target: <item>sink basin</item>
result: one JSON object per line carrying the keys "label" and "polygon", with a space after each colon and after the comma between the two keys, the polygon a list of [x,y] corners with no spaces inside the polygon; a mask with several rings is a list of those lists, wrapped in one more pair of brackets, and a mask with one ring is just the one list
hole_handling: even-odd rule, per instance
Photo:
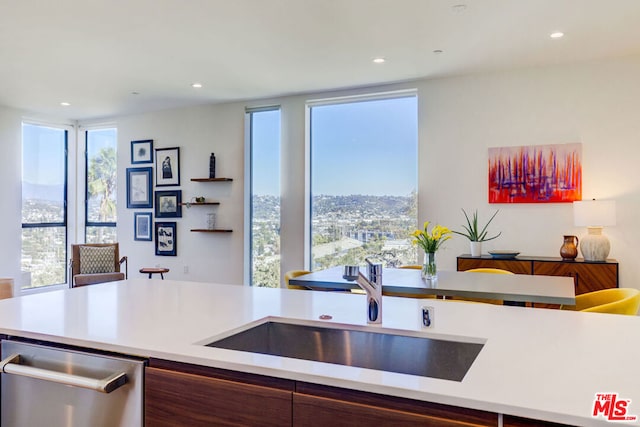
{"label": "sink basin", "polygon": [[266,322],[204,345],[211,347],[337,364],[435,378],[456,381],[462,380],[483,347],[483,343],[438,339],[421,336],[413,336],[358,330],[341,327],[314,326],[273,321]]}

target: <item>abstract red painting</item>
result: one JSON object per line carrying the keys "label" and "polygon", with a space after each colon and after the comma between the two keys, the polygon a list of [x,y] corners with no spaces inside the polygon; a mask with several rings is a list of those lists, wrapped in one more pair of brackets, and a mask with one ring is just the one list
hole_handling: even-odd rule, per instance
{"label": "abstract red painting", "polygon": [[571,202],[582,199],[582,170],[581,161],[582,143],[577,143],[563,144],[489,148],[488,164],[489,170],[488,177],[489,203],[542,203]]}

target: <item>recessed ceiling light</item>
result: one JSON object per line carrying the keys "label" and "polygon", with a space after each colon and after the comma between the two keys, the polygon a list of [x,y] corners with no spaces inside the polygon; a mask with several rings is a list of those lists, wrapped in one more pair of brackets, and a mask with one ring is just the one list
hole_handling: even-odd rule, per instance
{"label": "recessed ceiling light", "polygon": [[131,95],[138,95],[141,93],[137,91],[133,91],[132,90]]}
{"label": "recessed ceiling light", "polygon": [[381,57],[378,57],[373,59],[373,62],[377,64],[381,64],[385,62],[385,59]]}
{"label": "recessed ceiling light", "polygon": [[554,39],[558,39],[563,37],[564,35],[564,33],[562,32],[554,32],[550,34],[550,37]]}
{"label": "recessed ceiling light", "polygon": [[68,102],[60,102],[60,105],[66,107],[72,105]]}
{"label": "recessed ceiling light", "polygon": [[439,54],[442,54],[443,52],[443,50],[437,49],[432,52],[437,55]]}
{"label": "recessed ceiling light", "polygon": [[191,87],[192,86],[194,88],[201,88],[204,86],[200,83],[192,83]]}
{"label": "recessed ceiling light", "polygon": [[467,8],[467,5],[465,4],[460,4],[452,6],[453,13],[460,14],[465,12]]}

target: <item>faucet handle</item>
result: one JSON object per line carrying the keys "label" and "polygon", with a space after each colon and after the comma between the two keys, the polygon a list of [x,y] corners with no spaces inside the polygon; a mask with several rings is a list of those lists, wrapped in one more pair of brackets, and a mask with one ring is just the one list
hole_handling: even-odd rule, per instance
{"label": "faucet handle", "polygon": [[375,283],[381,283],[382,275],[382,269],[383,271],[382,263],[376,263],[372,262],[369,258],[364,258],[368,265],[368,272],[369,280]]}

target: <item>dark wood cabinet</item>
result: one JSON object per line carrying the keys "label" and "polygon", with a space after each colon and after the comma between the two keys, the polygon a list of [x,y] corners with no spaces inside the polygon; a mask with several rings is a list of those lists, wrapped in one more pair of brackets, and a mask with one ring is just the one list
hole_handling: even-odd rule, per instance
{"label": "dark wood cabinet", "polygon": [[474,268],[499,268],[521,274],[557,276],[566,276],[574,278],[575,291],[576,295],[603,289],[618,287],[618,262],[612,259],[602,262],[591,262],[580,259],[572,261],[565,261],[558,257],[518,257],[511,259],[495,259],[490,256],[472,257],[468,255],[462,255],[457,258],[457,271],[464,271]]}
{"label": "dark wood cabinet", "polygon": [[265,426],[292,426],[292,390],[264,386],[195,374],[148,367],[145,374],[145,426],[152,427],[188,426],[193,427],[219,425]]}
{"label": "dark wood cabinet", "polygon": [[352,390],[299,382],[293,395],[293,426],[318,427],[330,426],[334,427],[369,426],[431,426],[435,427],[490,426],[498,426],[498,417],[495,413],[388,396]]}
{"label": "dark wood cabinet", "polygon": [[524,418],[505,415],[503,419],[503,427],[572,427],[571,425],[540,421],[538,420],[533,420]]}
{"label": "dark wood cabinet", "polygon": [[[360,425],[384,426],[471,427],[498,427],[500,415],[491,412],[328,386],[156,359],[150,359],[145,371],[145,427],[206,426],[225,425],[260,426],[348,427]],[[556,424],[505,416],[505,426],[556,426]]]}
{"label": "dark wood cabinet", "polygon": [[534,261],[533,266],[533,274],[538,275],[563,276],[574,277],[575,290],[576,294],[580,294],[605,289],[618,287],[618,266],[617,262],[596,263],[574,262],[562,262]]}

